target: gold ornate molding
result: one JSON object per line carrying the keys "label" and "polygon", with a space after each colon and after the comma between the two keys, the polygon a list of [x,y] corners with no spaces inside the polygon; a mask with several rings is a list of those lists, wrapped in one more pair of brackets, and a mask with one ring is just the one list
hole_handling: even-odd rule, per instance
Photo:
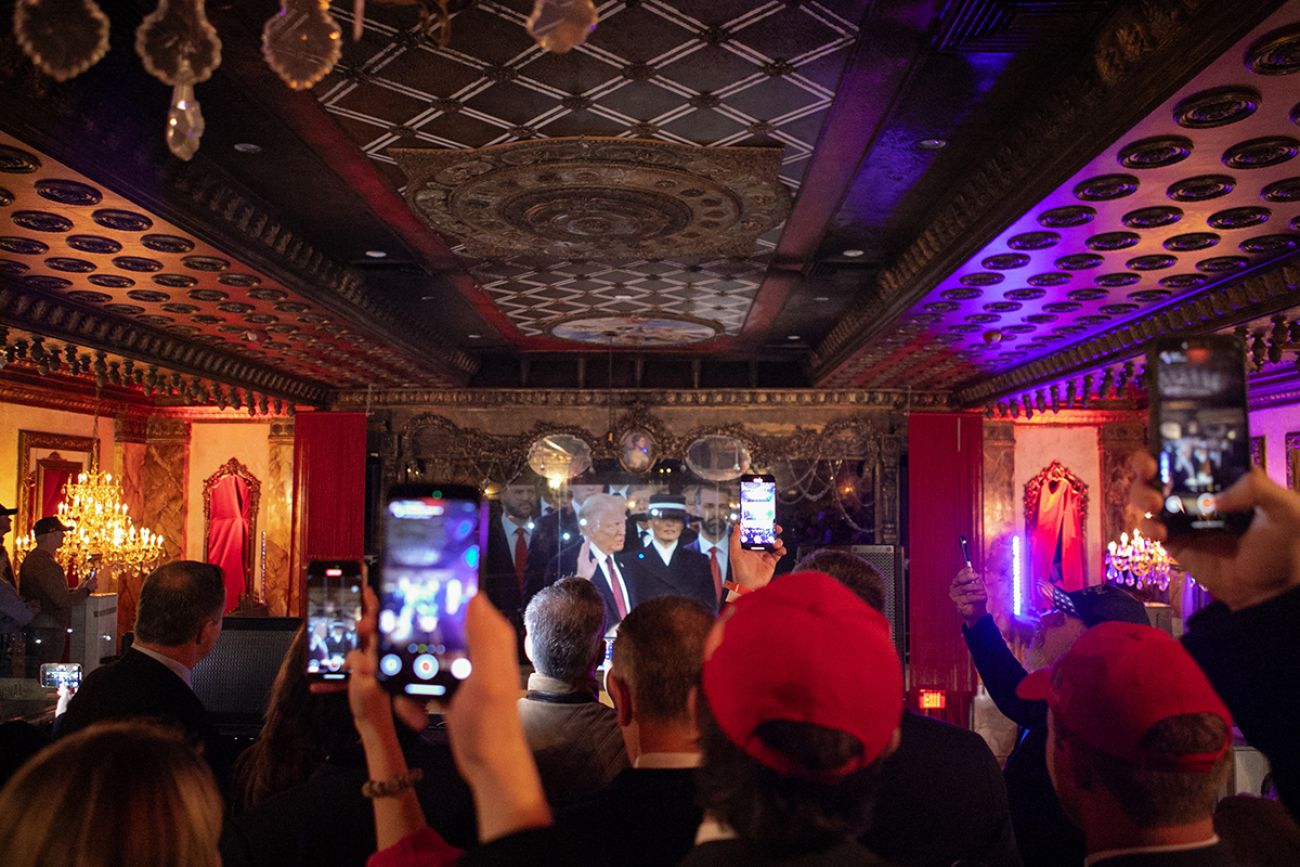
{"label": "gold ornate molding", "polygon": [[149,417],[142,414],[117,414],[114,419],[114,441],[120,443],[143,443],[147,440]]}
{"label": "gold ornate molding", "polygon": [[155,416],[149,419],[147,431],[147,442],[162,442],[171,441],[188,443],[190,439],[190,423],[184,419]]}
{"label": "gold ornate molding", "polygon": [[39,450],[83,454],[87,456],[85,463],[77,462],[83,469],[97,457],[98,443],[95,437],[19,429],[18,434],[18,461],[16,477],[19,481],[18,499],[15,529],[16,534],[27,533],[36,517],[31,512],[37,485],[36,468],[33,463],[32,452]]}
{"label": "gold ornate molding", "polygon": [[766,407],[860,407],[904,411],[921,409],[940,410],[950,409],[950,394],[942,391],[912,391],[897,389],[824,389],[710,389],[686,390],[618,389],[612,391],[580,389],[394,389],[370,392],[358,391],[339,392],[333,405],[334,409],[421,407],[426,406],[481,408],[521,406],[538,407],[605,407],[612,403],[619,408],[644,404],[648,407],[728,407],[743,408]]}

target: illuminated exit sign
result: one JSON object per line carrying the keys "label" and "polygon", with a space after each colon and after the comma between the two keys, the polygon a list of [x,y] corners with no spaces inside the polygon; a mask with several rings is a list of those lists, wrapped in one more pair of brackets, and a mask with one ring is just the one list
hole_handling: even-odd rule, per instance
{"label": "illuminated exit sign", "polygon": [[934,710],[946,708],[946,694],[945,690],[925,689],[919,690],[919,707],[923,710]]}

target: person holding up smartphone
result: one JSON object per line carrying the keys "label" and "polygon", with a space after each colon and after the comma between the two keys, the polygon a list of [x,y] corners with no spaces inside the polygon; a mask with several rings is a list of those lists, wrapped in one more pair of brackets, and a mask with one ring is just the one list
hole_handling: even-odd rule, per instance
{"label": "person holding up smartphone", "polygon": [[1137,481],[1131,488],[1130,500],[1138,528],[1152,539],[1162,542],[1182,566],[1218,600],[1189,619],[1182,642],[1223,698],[1245,738],[1268,758],[1280,799],[1294,819],[1300,820],[1300,739],[1294,737],[1300,720],[1300,494],[1275,485],[1262,470],[1254,469],[1216,496],[1215,508],[1221,514],[1254,516],[1240,535],[1218,532],[1173,532],[1156,518],[1164,502],[1154,456],[1143,453],[1132,458]]}

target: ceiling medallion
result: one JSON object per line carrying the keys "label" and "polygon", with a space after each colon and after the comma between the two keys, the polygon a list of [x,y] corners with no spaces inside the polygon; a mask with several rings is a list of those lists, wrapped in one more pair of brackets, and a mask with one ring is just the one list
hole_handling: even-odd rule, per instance
{"label": "ceiling medallion", "polygon": [[1091,250],[1101,252],[1122,250],[1137,245],[1141,240],[1138,234],[1130,232],[1109,232],[1096,235],[1087,239],[1085,243]]}
{"label": "ceiling medallion", "polygon": [[560,339],[605,346],[642,347],[673,346],[700,342],[714,337],[722,329],[716,323],[677,316],[594,316],[583,314],[577,317],[559,320],[550,326],[550,333]]}
{"label": "ceiling medallion", "polygon": [[1300,177],[1294,177],[1268,184],[1261,192],[1261,197],[1267,201],[1277,203],[1287,203],[1300,201]]}
{"label": "ceiling medallion", "polygon": [[1099,275],[1094,278],[1094,282],[1100,286],[1111,287],[1120,287],[1133,284],[1140,281],[1140,276],[1130,273],[1125,272],[1121,273],[1112,273]]}
{"label": "ceiling medallion", "polygon": [[1252,88],[1230,86],[1204,91],[1190,96],[1179,103],[1174,110],[1174,119],[1182,127],[1196,129],[1219,127],[1243,120],[1256,112],[1261,102],[1260,93]]}
{"label": "ceiling medallion", "polygon": [[1218,244],[1220,240],[1220,236],[1214,233],[1204,232],[1193,232],[1174,236],[1167,239],[1162,243],[1165,249],[1175,252],[1188,252],[1212,247]]}
{"label": "ceiling medallion", "polygon": [[1139,184],[1138,179],[1132,175],[1120,174],[1112,174],[1097,177],[1084,181],[1075,186],[1074,195],[1078,198],[1085,201],[1109,201],[1130,195],[1137,191]]}
{"label": "ceiling medallion", "polygon": [[1292,25],[1267,34],[1251,46],[1247,53],[1246,67],[1254,73],[1266,75],[1285,75],[1300,72],[1300,25]]}
{"label": "ceiling medallion", "polygon": [[1255,255],[1275,255],[1293,250],[1300,246],[1300,239],[1293,235],[1287,234],[1271,234],[1257,237],[1241,242],[1238,247],[1244,252]]}
{"label": "ceiling medallion", "polygon": [[1045,227],[1054,228],[1066,228],[1080,226],[1092,221],[1096,215],[1095,209],[1085,206],[1063,206],[1046,211],[1039,215],[1038,222]]}
{"label": "ceiling medallion", "polygon": [[1234,229],[1245,228],[1261,224],[1267,221],[1271,214],[1269,208],[1251,207],[1232,208],[1217,212],[1207,218],[1207,223],[1210,227],[1218,229]]}
{"label": "ceiling medallion", "polygon": [[705,148],[659,141],[597,138],[559,138],[513,142],[474,150],[390,148],[390,152],[409,179],[407,199],[438,233],[461,241],[470,257],[528,256],[599,260],[660,259],[699,255],[747,256],[753,253],[758,235],[780,224],[790,209],[791,194],[778,177],[782,152],[779,148]]}
{"label": "ceiling medallion", "polygon": [[1001,282],[1005,279],[1005,275],[997,273],[983,272],[965,275],[959,278],[959,282],[965,285],[972,286],[984,286],[996,284]]}
{"label": "ceiling medallion", "polygon": [[1167,196],[1172,200],[1187,202],[1208,200],[1230,194],[1235,189],[1236,181],[1232,176],[1211,174],[1192,177],[1176,181],[1167,188]]}
{"label": "ceiling medallion", "polygon": [[1254,139],[1236,144],[1225,151],[1222,158],[1223,163],[1230,168],[1243,169],[1252,169],[1263,168],[1287,162],[1300,154],[1300,141],[1287,136],[1272,136]]}
{"label": "ceiling medallion", "polygon": [[1007,246],[1014,250],[1033,250],[1049,248],[1060,242],[1060,235],[1055,232],[1038,231],[1023,233],[1012,237],[1007,240]]}
{"label": "ceiling medallion", "polygon": [[1119,163],[1127,168],[1138,169],[1148,169],[1164,167],[1178,163],[1190,156],[1193,148],[1192,140],[1179,136],[1162,136],[1140,140],[1123,147],[1118,156]]}

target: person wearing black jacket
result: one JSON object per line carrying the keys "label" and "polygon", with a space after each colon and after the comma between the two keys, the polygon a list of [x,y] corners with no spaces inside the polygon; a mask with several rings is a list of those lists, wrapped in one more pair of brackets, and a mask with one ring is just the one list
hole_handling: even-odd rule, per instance
{"label": "person wearing black jacket", "polygon": [[[950,592],[963,619],[962,632],[978,672],[999,710],[1019,726],[1021,737],[1003,769],[1012,822],[1021,856],[1028,867],[1074,867],[1082,861],[1085,850],[1083,835],[1063,811],[1053,789],[1046,765],[1047,703],[1027,700],[1016,695],[1016,688],[1029,672],[1008,648],[986,607],[986,595],[979,577],[969,567],[958,573]],[[1086,629],[1098,623],[1115,620],[1146,625],[1148,620],[1141,602],[1118,587],[1103,585],[1069,593],[1052,588],[1053,608],[1042,616],[1030,653],[1043,665],[1062,655]]]}

